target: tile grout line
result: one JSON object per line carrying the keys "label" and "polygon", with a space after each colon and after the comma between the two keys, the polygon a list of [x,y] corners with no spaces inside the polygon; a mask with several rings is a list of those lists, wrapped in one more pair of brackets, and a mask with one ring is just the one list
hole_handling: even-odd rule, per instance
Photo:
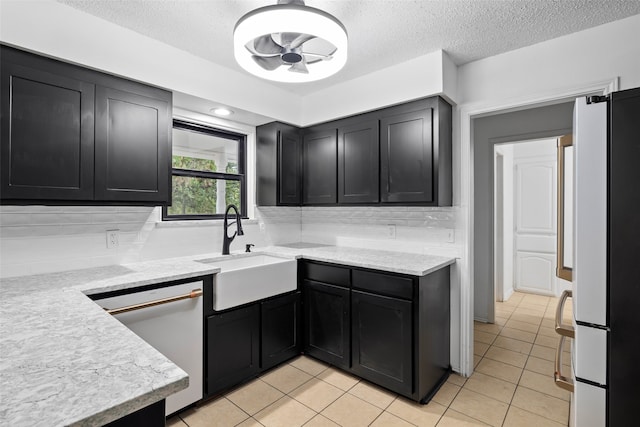
{"label": "tile grout line", "polygon": [[[526,367],[530,357],[533,350],[533,346],[538,337],[540,333],[540,329],[542,326],[542,322],[545,317],[543,312],[541,320],[534,338],[534,342],[530,351],[527,355],[527,358],[521,372],[520,377],[516,386],[514,393],[511,398],[508,409],[502,424],[503,426],[506,421],[506,416],[507,416],[512,405],[513,399],[518,387],[522,387],[544,395],[545,396],[554,398],[559,399],[554,396],[551,396],[543,392],[538,391],[525,386],[526,385],[521,385],[522,377],[524,376],[524,372],[527,370]],[[522,408],[520,408],[514,405],[514,406],[521,410],[531,414],[536,415],[545,419],[549,420],[553,422],[557,422],[556,420],[534,413]],[[514,309],[512,313],[515,313],[520,304],[520,302]],[[545,310],[545,314],[548,307],[549,301]]]}

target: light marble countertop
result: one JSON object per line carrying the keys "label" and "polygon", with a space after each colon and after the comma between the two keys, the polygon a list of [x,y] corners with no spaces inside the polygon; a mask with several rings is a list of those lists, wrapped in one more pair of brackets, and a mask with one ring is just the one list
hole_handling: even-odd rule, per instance
{"label": "light marble countertop", "polygon": [[[187,387],[187,374],[89,299],[88,295],[213,274],[221,270],[215,266],[215,258],[229,259],[218,254],[192,256],[4,279],[0,280],[0,425],[25,426],[100,425],[119,418],[151,404]],[[300,258],[419,276],[425,275],[455,262],[456,258],[355,248],[300,243],[262,248],[255,251],[285,257]],[[244,257],[250,254],[236,253],[232,257]],[[196,262],[207,258],[207,263]]]}
{"label": "light marble countertop", "polygon": [[306,259],[351,266],[398,273],[419,276],[425,275],[456,262],[455,257],[378,250],[348,247],[317,245],[301,243],[292,245],[274,246],[263,248],[264,252],[298,257]]}
{"label": "light marble countertop", "polygon": [[212,274],[220,270],[213,265],[182,258],[4,279],[0,283],[0,425],[23,426],[61,426],[66,425],[99,426],[129,414],[188,387],[188,377],[185,372],[89,299],[85,295]]}

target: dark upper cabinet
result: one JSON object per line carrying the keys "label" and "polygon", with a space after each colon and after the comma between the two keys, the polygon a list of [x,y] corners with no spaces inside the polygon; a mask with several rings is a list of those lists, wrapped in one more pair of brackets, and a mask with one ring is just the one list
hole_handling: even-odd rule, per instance
{"label": "dark upper cabinet", "polygon": [[350,363],[350,292],[349,288],[308,280],[304,280],[303,286],[305,309],[305,343],[304,347],[305,353],[337,366],[348,368]]}
{"label": "dark upper cabinet", "polygon": [[256,127],[257,160],[256,164],[257,186],[257,205],[262,206],[291,205],[300,205],[302,200],[301,180],[302,174],[302,142],[300,129],[292,126],[277,122],[273,122]]}
{"label": "dark upper cabinet", "polygon": [[49,67],[40,61],[13,55],[14,51],[2,49],[1,88],[1,110],[2,156],[1,199],[28,199],[91,200],[93,196],[94,140],[94,84],[67,77],[65,66]]}
{"label": "dark upper cabinet", "polygon": [[287,295],[261,302],[261,369],[266,370],[300,354],[301,348],[301,297],[300,292]]}
{"label": "dark upper cabinet", "polygon": [[300,205],[302,193],[301,186],[301,157],[302,151],[300,131],[296,129],[286,129],[279,132],[278,141],[278,201],[280,205]]}
{"label": "dark upper cabinet", "polygon": [[413,391],[413,366],[412,362],[413,336],[412,315],[413,311],[412,302],[405,300],[353,290],[352,295],[352,370],[361,377],[392,390],[405,395],[410,395]]}
{"label": "dark upper cabinet", "polygon": [[303,137],[303,204],[335,204],[337,201],[337,140],[336,129],[329,129],[325,130],[308,130]]}
{"label": "dark upper cabinet", "polygon": [[379,137],[378,120],[369,120],[362,122],[345,126],[338,128],[338,203],[379,203]]}
{"label": "dark upper cabinet", "polygon": [[0,178],[0,199],[3,204],[139,204],[155,205],[170,203],[171,134],[172,96],[170,92],[4,46],[0,46],[2,61],[0,82],[1,86],[0,103],[2,111],[1,128],[2,172]]}
{"label": "dark upper cabinet", "polygon": [[382,201],[387,202],[432,202],[434,198],[433,185],[433,162],[432,109],[422,110],[422,111],[407,113],[382,119],[381,124],[382,141],[381,158],[381,169]]}
{"label": "dark upper cabinet", "polygon": [[211,395],[237,384],[242,381],[255,375],[260,371],[259,361],[260,353],[260,307],[257,303],[246,307],[208,316],[206,323],[207,344],[206,373],[206,394]]}
{"label": "dark upper cabinet", "polygon": [[380,120],[380,172],[381,202],[386,203],[415,203],[444,206],[451,205],[451,106],[437,97],[395,108],[390,108]]}
{"label": "dark upper cabinet", "polygon": [[107,201],[127,200],[156,202],[161,203],[169,199],[170,189],[170,147],[167,143],[172,128],[168,125],[171,114],[171,105],[170,100],[141,95],[121,90],[99,86],[96,90],[95,167],[95,199]]}

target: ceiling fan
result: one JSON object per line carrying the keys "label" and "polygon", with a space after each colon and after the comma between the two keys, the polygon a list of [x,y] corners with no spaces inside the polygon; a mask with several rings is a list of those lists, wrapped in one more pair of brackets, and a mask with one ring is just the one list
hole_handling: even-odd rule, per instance
{"label": "ceiling fan", "polygon": [[340,70],[346,62],[347,34],[343,26],[335,17],[321,10],[306,6],[303,0],[278,0],[278,4],[257,9],[243,16],[238,22],[234,30],[234,50],[237,62],[249,72],[267,79],[284,82],[306,82],[324,78]]}
{"label": "ceiling fan", "polygon": [[[335,46],[325,40],[319,39],[320,43],[316,43],[316,48],[308,47],[317,37],[311,34],[295,33],[283,33],[267,34],[259,37],[247,43],[245,46],[252,54],[252,58],[258,65],[267,70],[271,71],[281,66],[289,66],[288,71],[304,73],[309,73],[307,64],[312,64],[324,60],[326,61],[331,60],[336,50]],[[323,44],[327,46],[317,46]],[[310,50],[314,49],[315,53]]]}

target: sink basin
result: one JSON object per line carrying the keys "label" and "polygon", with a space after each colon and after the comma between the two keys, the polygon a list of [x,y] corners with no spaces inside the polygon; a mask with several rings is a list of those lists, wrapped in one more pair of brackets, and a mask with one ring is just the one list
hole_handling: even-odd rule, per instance
{"label": "sink basin", "polygon": [[297,260],[260,254],[245,256],[226,259],[215,258],[199,260],[197,261],[211,264],[221,268],[221,272],[214,276],[213,293],[213,310],[220,311],[297,289]]}

